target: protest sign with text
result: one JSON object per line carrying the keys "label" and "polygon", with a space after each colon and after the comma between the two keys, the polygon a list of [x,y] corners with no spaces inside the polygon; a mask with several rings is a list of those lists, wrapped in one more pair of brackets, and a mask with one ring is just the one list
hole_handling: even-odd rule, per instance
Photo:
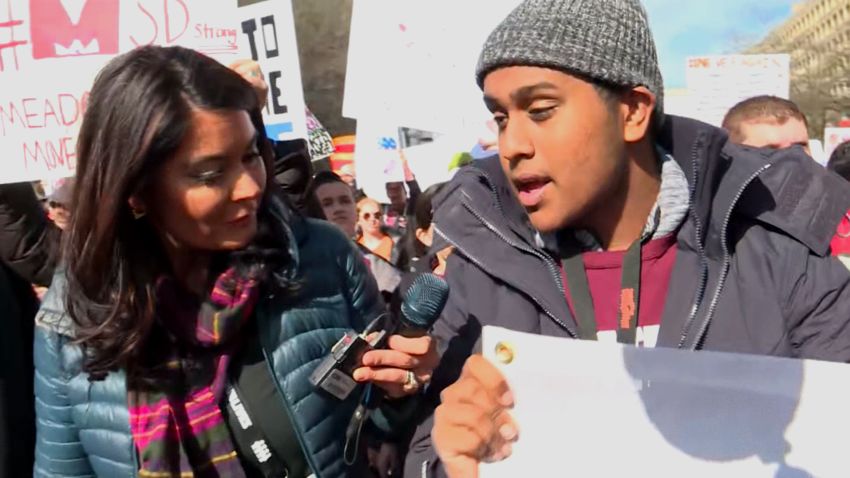
{"label": "protest sign with text", "polygon": [[[292,113],[290,120],[292,136],[306,137],[296,49],[290,4],[287,0],[270,2],[264,12],[238,11],[235,2],[216,2],[214,9],[206,0],[0,0],[0,154],[0,182],[12,182],[73,175],[76,162],[76,138],[86,107],[91,86],[97,73],[111,58],[139,46],[153,44],[166,46],[179,45],[197,50],[227,64],[238,59],[251,57],[249,36],[241,29],[240,21],[257,15],[274,17],[278,39],[263,31],[265,45],[279,40],[279,56],[286,57],[287,68],[294,68],[294,73],[281,75],[293,79],[293,85],[276,86],[280,95],[269,102],[271,106],[285,104]],[[268,111],[269,125],[283,123],[277,109]],[[283,70],[264,62],[264,58],[259,61],[265,69],[273,71]],[[249,7],[261,10],[262,4]]]}

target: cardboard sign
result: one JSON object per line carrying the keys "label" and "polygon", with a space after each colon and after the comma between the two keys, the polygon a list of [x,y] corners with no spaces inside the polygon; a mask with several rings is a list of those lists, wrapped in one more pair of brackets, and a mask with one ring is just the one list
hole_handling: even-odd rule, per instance
{"label": "cardboard sign", "polygon": [[723,118],[730,108],[742,100],[760,95],[771,95],[787,99],[790,91],[790,56],[786,54],[764,54],[760,55],[722,55],[689,57],[686,64],[687,100],[681,99],[675,103],[675,113],[697,119],[719,127]]}
{"label": "cardboard sign", "polygon": [[71,176],[76,166],[76,138],[86,107],[91,86],[98,71],[114,56],[147,44],[187,46],[227,64],[241,58],[254,57],[261,63],[271,90],[266,118],[269,129],[278,138],[306,137],[303,99],[290,0],[260,2],[240,8],[232,1],[216,1],[214,6],[207,0],[0,0],[0,159],[0,182],[13,182]]}

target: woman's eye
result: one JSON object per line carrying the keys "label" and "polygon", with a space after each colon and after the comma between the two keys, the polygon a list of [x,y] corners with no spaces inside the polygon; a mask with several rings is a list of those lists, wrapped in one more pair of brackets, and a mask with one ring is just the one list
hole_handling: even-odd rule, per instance
{"label": "woman's eye", "polygon": [[210,170],[201,172],[194,175],[194,179],[198,182],[205,185],[209,185],[213,184],[219,180],[223,176],[222,171],[218,170]]}

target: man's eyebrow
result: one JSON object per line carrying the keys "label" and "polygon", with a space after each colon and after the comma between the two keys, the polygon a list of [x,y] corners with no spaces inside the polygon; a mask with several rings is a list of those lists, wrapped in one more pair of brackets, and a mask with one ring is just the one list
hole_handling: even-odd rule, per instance
{"label": "man's eyebrow", "polygon": [[483,98],[485,105],[489,111],[494,112],[502,108],[498,101],[494,98],[485,94]]}
{"label": "man's eyebrow", "polygon": [[544,81],[535,84],[521,87],[510,94],[511,100],[517,104],[528,104],[534,94],[541,90],[552,90],[557,89],[557,86],[549,82]]}

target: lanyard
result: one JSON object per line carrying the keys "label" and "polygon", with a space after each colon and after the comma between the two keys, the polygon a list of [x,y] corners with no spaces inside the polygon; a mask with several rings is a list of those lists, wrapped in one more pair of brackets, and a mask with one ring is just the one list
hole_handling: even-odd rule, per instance
{"label": "lanyard", "polygon": [[[641,262],[641,248],[642,242],[639,238],[627,249],[623,260],[618,312],[617,342],[627,344],[636,344],[636,331],[639,309]],[[573,243],[567,243],[562,253],[562,264],[572,298],[579,328],[579,337],[583,340],[597,340],[597,325],[594,308],[581,251]]]}
{"label": "lanyard", "polygon": [[256,463],[265,478],[286,478],[290,476],[287,466],[275,453],[273,449],[266,440],[266,435],[260,427],[257,416],[249,413],[247,404],[243,399],[243,395],[235,382],[229,380],[226,390],[226,400],[228,412],[237,418],[238,426],[230,426],[231,432],[242,451],[247,453],[250,449]]}

